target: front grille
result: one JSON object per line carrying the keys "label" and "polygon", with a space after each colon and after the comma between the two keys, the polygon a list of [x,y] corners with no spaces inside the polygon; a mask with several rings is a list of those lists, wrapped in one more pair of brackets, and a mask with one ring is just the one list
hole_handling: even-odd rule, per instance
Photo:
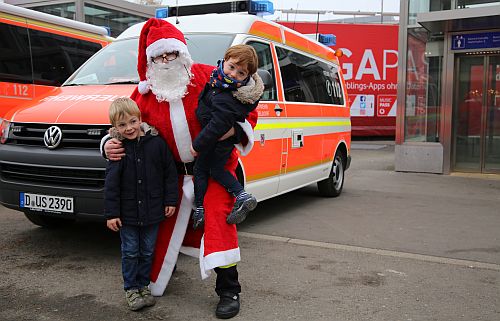
{"label": "front grille", "polygon": [[105,173],[105,169],[66,168],[17,164],[2,162],[0,164],[0,169],[3,180],[18,181],[16,182],[34,183],[47,184],[56,186],[97,188],[100,189],[104,187]]}
{"label": "front grille", "polygon": [[[55,124],[57,126],[62,130],[62,139],[61,144],[56,148],[99,148],[100,141],[110,127],[110,125],[84,125],[62,124]],[[44,146],[44,142],[43,138],[46,130],[54,124],[18,123],[12,123],[10,129],[7,144],[11,144],[37,146]]]}

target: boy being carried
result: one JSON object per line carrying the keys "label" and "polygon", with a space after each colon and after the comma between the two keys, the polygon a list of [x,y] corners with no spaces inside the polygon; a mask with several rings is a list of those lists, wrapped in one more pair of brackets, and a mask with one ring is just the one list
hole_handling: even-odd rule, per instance
{"label": "boy being carried", "polygon": [[244,122],[249,113],[256,108],[264,89],[262,79],[257,75],[258,59],[254,48],[248,45],[236,45],[227,50],[223,60],[218,62],[217,68],[213,70],[211,77],[200,96],[196,115],[203,128],[192,144],[191,149],[192,156],[197,156],[194,169],[195,203],[196,207],[193,217],[193,227],[196,229],[204,224],[204,213],[203,202],[207,187],[208,178],[212,177],[236,197],[233,209],[226,219],[228,224],[240,224],[257,205],[257,199],[245,191],[236,178],[228,171],[224,167],[234,149],[234,145],[240,142],[239,135],[235,135],[226,139],[220,140],[231,128],[236,128],[235,122]]}

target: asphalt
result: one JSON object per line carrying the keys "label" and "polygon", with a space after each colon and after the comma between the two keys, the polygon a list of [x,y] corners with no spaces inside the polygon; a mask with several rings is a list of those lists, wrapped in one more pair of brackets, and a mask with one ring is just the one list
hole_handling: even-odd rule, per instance
{"label": "asphalt", "polygon": [[[444,175],[394,172],[394,145],[392,141],[353,142],[351,168],[347,171],[343,194],[335,199],[319,197],[314,185],[261,203],[239,228],[242,261],[238,266],[242,288],[242,309],[236,320],[428,321],[482,320],[499,321],[500,315],[500,177],[495,175]],[[156,306],[137,313],[127,311],[121,286],[119,238],[100,224],[78,224],[59,230],[47,230],[33,226],[20,213],[1,208],[0,215],[0,289],[3,294],[0,304],[0,320],[215,320],[214,309],[218,299],[213,291],[215,276],[201,282],[197,261],[184,255],[179,258],[178,267],[164,296],[158,299]]]}
{"label": "asphalt", "polygon": [[[352,144],[352,166],[347,172],[343,194],[335,199],[319,199],[314,185],[264,203],[240,228],[243,243],[274,245],[278,247],[271,255],[263,249],[256,252],[265,254],[266,266],[275,266],[267,261],[281,262],[283,268],[276,272],[278,284],[295,283],[296,303],[292,313],[285,313],[291,307],[285,303],[278,315],[284,314],[293,319],[323,320],[500,320],[500,175],[458,174],[446,175],[394,172],[394,141],[357,141]],[[293,290],[286,285],[282,294],[292,296]],[[261,262],[256,256],[249,260],[254,268],[254,260]],[[246,249],[245,256],[255,253]]]}

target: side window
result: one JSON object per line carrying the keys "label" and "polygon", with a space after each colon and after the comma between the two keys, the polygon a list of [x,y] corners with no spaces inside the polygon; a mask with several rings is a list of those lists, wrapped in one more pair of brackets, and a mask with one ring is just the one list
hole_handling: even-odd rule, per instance
{"label": "side window", "polygon": [[301,63],[293,60],[294,57],[291,52],[282,48],[276,47],[284,90],[285,100],[293,102],[315,102],[308,87],[306,87],[304,80],[302,76]]}
{"label": "side window", "polygon": [[275,77],[274,69],[270,47],[270,45],[259,42],[249,42],[248,45],[251,45],[256,50],[258,58],[259,64],[258,68],[268,71],[272,77],[273,83],[272,87],[265,90],[261,98],[263,100],[277,100],[276,82]]}
{"label": "side window", "polygon": [[333,67],[329,67],[330,70],[327,73],[327,80],[326,87],[327,93],[333,100],[333,104],[344,105],[344,97],[342,88],[341,81],[338,69]]}
{"label": "side window", "polygon": [[26,28],[5,24],[1,23],[0,26],[0,81],[6,82],[27,83],[32,83],[31,62],[29,49],[28,34]]}
{"label": "side window", "polygon": [[325,104],[343,104],[344,100],[341,87],[341,83],[337,68],[333,65],[328,64],[310,57],[282,48],[276,47],[278,56],[281,74],[283,82],[285,97],[286,101],[297,102],[324,103]]}
{"label": "side window", "polygon": [[59,86],[80,66],[97,51],[102,48],[100,44],[87,41],[31,29],[29,29],[32,51],[34,80],[35,84]]}

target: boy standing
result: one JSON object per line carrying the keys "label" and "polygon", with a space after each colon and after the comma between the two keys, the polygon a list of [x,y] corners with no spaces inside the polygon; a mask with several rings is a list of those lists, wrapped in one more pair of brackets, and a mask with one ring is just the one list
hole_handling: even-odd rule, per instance
{"label": "boy standing", "polygon": [[141,122],[141,115],[137,104],[131,99],[122,97],[114,100],[109,109],[110,122],[114,126],[110,130],[110,136],[120,139],[125,149],[126,156],[119,161],[109,161],[107,165],[105,184],[105,214],[108,229],[121,232],[122,271],[127,303],[130,309],[135,311],[147,306],[155,305],[155,300],[149,289],[151,265],[159,224],[166,217],[171,217],[175,212],[178,194],[177,170],[171,153],[163,139],[159,136],[155,128]]}
{"label": "boy standing", "polygon": [[225,133],[235,126],[235,122],[244,122],[249,113],[256,108],[264,89],[263,82],[256,72],[258,65],[258,59],[254,48],[248,45],[236,45],[227,50],[223,60],[218,62],[217,68],[213,70],[209,81],[200,95],[196,115],[203,128],[192,144],[191,153],[197,157],[194,168],[195,203],[196,207],[193,217],[193,227],[196,229],[204,224],[204,213],[203,202],[209,176],[225,187],[227,191],[235,196],[236,200],[233,208],[226,220],[228,224],[234,224],[241,223],[246,217],[249,211],[255,209],[257,202],[256,198],[245,191],[236,178],[228,171],[224,167],[234,149],[234,144],[239,143],[238,134],[223,140],[218,141]]}

